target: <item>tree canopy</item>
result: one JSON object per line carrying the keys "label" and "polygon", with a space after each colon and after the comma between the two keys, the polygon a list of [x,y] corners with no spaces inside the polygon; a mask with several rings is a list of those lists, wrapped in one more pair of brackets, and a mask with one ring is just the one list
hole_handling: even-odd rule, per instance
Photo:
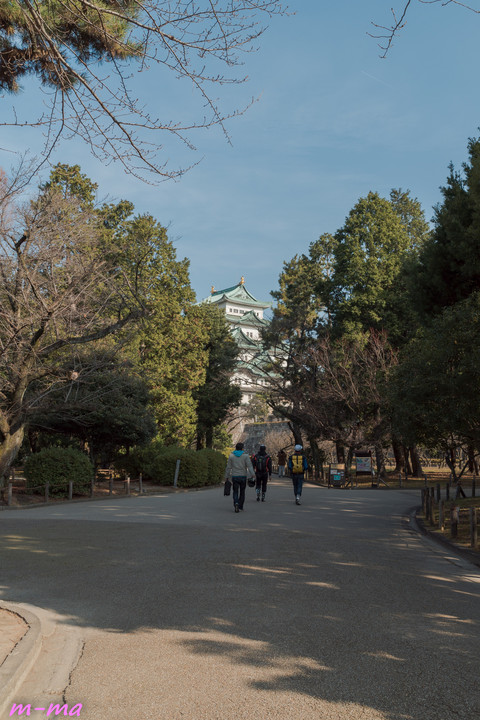
{"label": "tree canopy", "polygon": [[[5,472],[21,444],[27,416],[37,401],[54,383],[67,381],[71,373],[77,372],[75,361],[77,349],[105,339],[148,312],[147,299],[136,292],[130,279],[123,268],[106,256],[102,242],[102,222],[95,209],[75,195],[67,196],[54,184],[40,190],[36,196],[26,202],[21,192],[15,195],[5,178],[0,195],[0,352],[0,477]],[[30,392],[35,384],[36,393]],[[70,368],[65,376],[65,366]]]}
{"label": "tree canopy", "polygon": [[383,443],[391,430],[388,402],[383,392],[391,369],[397,363],[397,349],[406,344],[415,331],[417,314],[411,299],[408,275],[430,234],[421,206],[406,190],[394,189],[386,199],[373,192],[359,200],[347,215],[344,225],[333,234],[326,233],[310,246],[308,255],[296,256],[285,264],[279,280],[279,290],[271,294],[278,300],[270,330],[267,334],[268,341],[280,348],[275,363],[275,374],[270,381],[270,401],[275,410],[289,420],[297,437],[305,432],[313,450],[318,440],[333,440],[340,448],[346,443],[351,449],[363,441],[375,445],[379,467],[383,467]]}
{"label": "tree canopy", "polygon": [[[211,388],[217,384],[223,395],[218,402],[235,403],[237,395],[231,393],[226,380],[235,344],[222,337],[224,328],[195,303],[195,295],[190,285],[188,259],[179,259],[164,227],[151,214],[134,215],[134,206],[127,200],[96,206],[96,185],[82,173],[78,166],[57,165],[36,194],[25,199],[21,189],[15,192],[5,176],[1,181],[0,213],[0,478],[17,454],[27,425],[53,432],[61,432],[82,438],[91,448],[128,446],[149,438],[154,417],[155,437],[162,442],[188,445],[194,440],[199,416],[195,391],[204,385],[209,371]],[[132,399],[128,408],[122,406],[121,394]],[[215,419],[222,415],[217,407]]]}
{"label": "tree canopy", "polygon": [[434,228],[432,235],[420,253],[418,264],[414,273],[414,295],[425,317],[437,315],[444,308],[455,304],[480,289],[480,260],[479,251],[480,221],[480,139],[471,139],[468,144],[468,161],[463,164],[462,172],[457,171],[450,165],[446,185],[441,188],[443,201],[436,206],[433,220]]}
{"label": "tree canopy", "polygon": [[229,325],[222,310],[212,305],[205,305],[201,308],[207,329],[207,339],[205,347],[208,354],[208,360],[206,368],[205,382],[196,389],[193,395],[197,405],[197,448],[212,447],[215,429],[219,427],[225,419],[229,410],[239,405],[241,401],[241,393],[240,388],[232,383],[232,374],[238,358],[239,349],[230,332]]}

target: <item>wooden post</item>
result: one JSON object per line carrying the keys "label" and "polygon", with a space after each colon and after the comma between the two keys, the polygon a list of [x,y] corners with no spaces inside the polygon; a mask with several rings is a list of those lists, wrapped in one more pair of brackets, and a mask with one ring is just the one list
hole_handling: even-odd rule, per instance
{"label": "wooden post", "polygon": [[139,491],[141,495],[143,492],[143,478],[142,473],[140,473],[139,478]]}
{"label": "wooden post", "polygon": [[109,479],[109,495],[111,496],[113,493],[113,469],[110,470]]}
{"label": "wooden post", "polygon": [[446,484],[446,500],[449,500],[450,496],[450,482],[449,480]]}
{"label": "wooden post", "polygon": [[458,535],[458,529],[459,509],[457,506],[452,506],[450,511],[451,515],[451,537],[455,539]]}
{"label": "wooden post", "polygon": [[474,472],[472,479],[472,485],[471,496],[474,497],[476,496],[476,477]]}
{"label": "wooden post", "polygon": [[440,483],[437,483],[436,486],[436,499],[437,503],[440,501],[441,497],[441,492]]}
{"label": "wooden post", "polygon": [[130,495],[130,476],[127,475],[125,482],[126,494],[129,495]]}
{"label": "wooden post", "polygon": [[434,526],[435,522],[435,501],[434,490],[432,487],[432,491],[430,494],[430,525]]}
{"label": "wooden post", "polygon": [[174,479],[174,487],[177,487],[179,472],[181,460],[177,458],[176,465]]}
{"label": "wooden post", "polygon": [[46,481],[45,486],[45,502],[48,502],[49,498],[49,481]]}
{"label": "wooden post", "polygon": [[477,521],[477,508],[470,507],[470,512],[470,546],[474,549],[477,545],[478,538]]}
{"label": "wooden post", "polygon": [[402,473],[400,470],[399,477],[399,487],[402,488]]}
{"label": "wooden post", "polygon": [[13,484],[10,480],[8,483],[7,501],[7,505],[10,506],[12,504],[12,500]]}
{"label": "wooden post", "polygon": [[425,500],[425,519],[429,521],[430,515],[430,497],[428,492],[425,488],[424,490]]}
{"label": "wooden post", "polygon": [[439,501],[438,512],[438,527],[441,532],[443,532],[445,527],[444,522],[444,502],[442,499]]}
{"label": "wooden post", "polygon": [[69,500],[71,501],[73,498],[73,481],[71,480],[69,480],[68,497]]}

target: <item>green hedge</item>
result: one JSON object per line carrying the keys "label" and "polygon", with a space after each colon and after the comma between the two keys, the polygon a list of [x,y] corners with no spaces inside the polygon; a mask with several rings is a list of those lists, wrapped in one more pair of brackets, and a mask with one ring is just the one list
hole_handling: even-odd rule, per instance
{"label": "green hedge", "polygon": [[224,478],[227,459],[223,453],[212,449],[204,449],[197,452],[197,456],[204,454],[206,456],[208,461],[208,466],[209,484],[218,484],[222,482]]}
{"label": "green hedge", "polygon": [[143,478],[162,485],[173,485],[174,481],[177,460],[181,460],[177,485],[180,487],[198,487],[220,483],[223,478],[226,464],[226,460],[222,453],[208,449],[196,451],[174,446],[165,447],[155,442],[147,446],[134,449],[129,455],[118,460],[117,467],[133,477],[138,477],[141,472]]}
{"label": "green hedge", "polygon": [[73,493],[78,494],[89,494],[94,473],[93,465],[87,456],[82,452],[72,448],[50,447],[28,456],[24,465],[24,473],[27,481],[26,485],[27,489],[35,493],[44,493],[46,481],[49,481],[49,494],[58,497],[68,497],[68,481],[73,480]]}

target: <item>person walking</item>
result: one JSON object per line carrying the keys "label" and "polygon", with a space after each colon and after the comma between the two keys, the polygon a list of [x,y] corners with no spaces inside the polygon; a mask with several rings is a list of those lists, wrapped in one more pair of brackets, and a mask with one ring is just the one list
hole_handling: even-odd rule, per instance
{"label": "person walking", "polygon": [[284,477],[285,475],[285,466],[287,461],[287,457],[286,453],[284,449],[281,449],[278,454],[277,456],[278,468],[278,476],[280,477]]}
{"label": "person walking", "polygon": [[244,446],[243,443],[236,443],[236,449],[230,455],[228,459],[225,474],[225,479],[231,479],[233,488],[233,499],[235,514],[240,510],[244,510],[245,493],[247,478],[253,477],[255,474],[249,455],[243,451]]}
{"label": "person walking", "polygon": [[261,501],[264,503],[268,480],[271,476],[272,472],[272,464],[271,457],[266,452],[266,445],[260,445],[258,453],[252,457],[252,464],[255,470],[256,484],[256,496],[257,501],[260,501],[260,491],[261,493]]}
{"label": "person walking", "polygon": [[288,467],[291,475],[296,504],[300,506],[300,498],[302,494],[304,475],[305,472],[308,468],[308,464],[305,456],[302,451],[303,450],[302,445],[298,444],[294,446],[294,453],[288,457]]}

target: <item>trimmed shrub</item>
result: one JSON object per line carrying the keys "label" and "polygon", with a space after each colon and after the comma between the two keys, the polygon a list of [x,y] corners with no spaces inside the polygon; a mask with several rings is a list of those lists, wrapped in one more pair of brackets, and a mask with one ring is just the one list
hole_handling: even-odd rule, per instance
{"label": "trimmed shrub", "polygon": [[223,453],[212,449],[205,448],[197,452],[197,457],[203,454],[207,457],[208,465],[208,484],[218,484],[223,482],[227,459]]}
{"label": "trimmed shrub", "polygon": [[174,481],[177,460],[181,460],[177,485],[181,487],[200,487],[221,482],[225,468],[226,460],[222,453],[208,449],[197,451],[174,446],[163,446],[156,441],[147,446],[136,448],[127,456],[120,458],[116,464],[117,468],[129,473],[133,477],[138,477],[141,472],[144,479],[162,485],[173,485]]}
{"label": "trimmed shrub", "polygon": [[208,459],[204,456],[197,458],[198,453],[194,451],[171,446],[163,448],[146,462],[145,467],[146,472],[153,482],[157,482],[162,485],[172,485],[174,481],[177,460],[180,460],[180,466],[178,480],[178,487],[198,487],[208,484]]}
{"label": "trimmed shrub", "polygon": [[27,489],[35,493],[44,493],[46,482],[49,481],[49,494],[58,497],[68,497],[68,481],[73,480],[73,491],[77,494],[89,494],[94,473],[93,465],[86,454],[73,448],[49,447],[31,455],[25,460],[24,473],[27,481],[26,485]]}
{"label": "trimmed shrub", "polygon": [[154,461],[156,456],[163,450],[163,446],[158,443],[153,443],[149,445],[136,447],[131,450],[128,455],[124,455],[118,456],[114,463],[115,469],[128,475],[132,478],[138,478],[141,472],[144,480],[154,480],[148,473],[148,469]]}

